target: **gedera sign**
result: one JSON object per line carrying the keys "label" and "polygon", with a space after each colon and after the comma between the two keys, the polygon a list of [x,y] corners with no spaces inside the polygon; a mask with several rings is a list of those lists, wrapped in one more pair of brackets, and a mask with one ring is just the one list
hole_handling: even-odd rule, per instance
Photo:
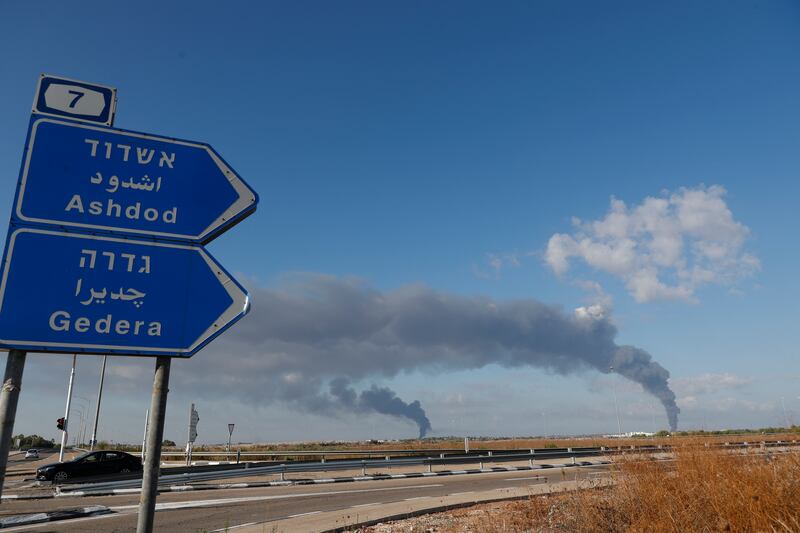
{"label": "gedera sign", "polygon": [[26,228],[14,230],[9,237],[5,264],[0,281],[0,345],[4,347],[40,351],[190,356],[248,311],[248,295],[202,247],[187,244],[151,242]]}

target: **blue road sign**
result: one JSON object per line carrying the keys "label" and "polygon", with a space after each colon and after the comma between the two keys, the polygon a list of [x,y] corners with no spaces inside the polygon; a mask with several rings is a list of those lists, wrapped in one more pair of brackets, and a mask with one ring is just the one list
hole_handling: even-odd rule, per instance
{"label": "blue road sign", "polygon": [[248,293],[200,246],[176,243],[139,241],[123,238],[60,232],[37,228],[12,228],[7,242],[0,285],[0,347],[45,352],[77,352],[143,355],[191,356],[245,314],[249,308]]}
{"label": "blue road sign", "polygon": [[109,87],[65,78],[46,75],[42,75],[39,80],[32,111],[35,114],[53,116],[98,123],[108,126],[113,125],[116,105],[116,89]]}
{"label": "blue road sign", "polygon": [[49,118],[34,117],[31,122],[11,221],[23,225],[55,225],[67,230],[89,231],[98,233],[146,236],[152,238],[206,243],[234,225],[255,210],[258,198],[256,194],[224,161],[209,145]]}

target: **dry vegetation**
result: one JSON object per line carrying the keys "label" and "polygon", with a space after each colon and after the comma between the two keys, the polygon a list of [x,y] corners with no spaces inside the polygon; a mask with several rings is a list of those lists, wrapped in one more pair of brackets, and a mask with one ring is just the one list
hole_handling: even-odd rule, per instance
{"label": "dry vegetation", "polygon": [[678,532],[697,531],[800,531],[800,457],[797,453],[783,454],[730,453],[697,446],[683,446],[677,451],[675,462],[660,462],[629,457],[621,461],[615,475],[616,484],[610,488],[570,492],[517,502],[477,507],[430,526],[413,529],[422,531],[499,533],[504,532],[528,532],[661,531]]}
{"label": "dry vegetation", "polygon": [[[685,445],[700,442],[714,444],[721,444],[727,442],[767,442],[800,440],[800,434],[796,433],[710,435],[700,436],[696,435],[686,436],[623,438],[584,437],[560,438],[534,438],[470,439],[470,450],[493,449],[497,450],[506,449],[585,447],[594,447],[603,446],[612,448],[636,446],[667,445]],[[408,440],[379,442],[339,442],[312,442],[261,444],[234,444],[232,449],[251,452],[259,451],[278,452],[282,451],[371,450],[378,452],[392,450],[463,450],[464,444],[463,439],[410,439]],[[194,449],[204,451],[215,451],[224,449],[223,445],[204,445]]]}

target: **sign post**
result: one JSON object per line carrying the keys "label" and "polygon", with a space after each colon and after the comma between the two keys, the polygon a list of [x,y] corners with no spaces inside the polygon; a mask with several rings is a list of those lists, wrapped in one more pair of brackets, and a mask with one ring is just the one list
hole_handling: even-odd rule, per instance
{"label": "sign post", "polygon": [[8,355],[4,379],[0,393],[0,497],[2,493],[8,457],[11,445],[14,421],[20,390],[26,356],[26,352],[21,350],[11,350]]}
{"label": "sign post", "polygon": [[137,525],[137,532],[152,532],[157,492],[158,479],[160,470],[160,462],[168,388],[171,358],[167,357],[158,357],[156,361],[154,381],[151,401],[150,412],[153,419],[152,427],[147,436],[147,444],[148,454],[145,460],[143,475],[142,488]]}
{"label": "sign post", "polygon": [[[33,105],[0,275],[0,349],[10,350],[0,402],[0,482],[4,476],[26,351],[156,357],[156,366],[144,455],[144,474],[137,532],[152,532],[171,357],[190,357],[249,312],[248,294],[203,247],[255,211],[259,197],[209,144],[112,128],[117,101],[115,88],[42,74]],[[96,439],[96,420],[91,445]]]}

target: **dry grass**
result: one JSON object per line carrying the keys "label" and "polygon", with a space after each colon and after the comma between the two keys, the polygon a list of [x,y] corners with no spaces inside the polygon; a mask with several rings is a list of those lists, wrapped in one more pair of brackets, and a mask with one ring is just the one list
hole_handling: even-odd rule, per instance
{"label": "dry grass", "polygon": [[[470,440],[470,450],[493,449],[516,449],[558,447],[588,447],[603,446],[611,448],[656,445],[686,445],[698,443],[721,444],[725,442],[766,442],[800,440],[798,433],[776,433],[765,435],[754,434],[742,435],[729,435],[646,438],[604,438],[600,437],[582,438],[519,438]],[[374,443],[366,442],[315,442],[264,444],[234,444],[233,449],[248,451],[318,450],[372,450],[376,452],[389,450],[442,449],[463,449],[463,439],[425,439],[423,440],[407,440],[395,442]],[[224,445],[203,447],[209,450],[222,450]]]}
{"label": "dry grass", "polygon": [[800,455],[795,453],[774,455],[732,453],[694,446],[685,446],[678,450],[674,462],[660,462],[628,458],[619,463],[619,469],[615,473],[616,484],[610,488],[531,498],[527,501],[506,504],[500,512],[487,508],[480,519],[437,530],[442,531],[478,531],[488,533],[535,531],[540,532],[565,531],[573,532],[618,531],[623,532],[784,531],[789,532],[800,531]]}

